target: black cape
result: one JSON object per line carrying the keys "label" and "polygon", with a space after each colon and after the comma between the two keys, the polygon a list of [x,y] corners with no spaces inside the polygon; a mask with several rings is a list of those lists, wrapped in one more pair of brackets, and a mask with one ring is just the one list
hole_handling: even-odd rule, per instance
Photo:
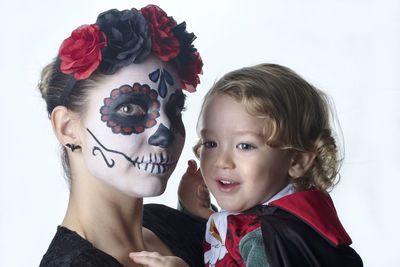
{"label": "black cape", "polygon": [[259,215],[261,219],[261,228],[267,259],[271,267],[310,267],[314,266],[333,267],[344,267],[348,266],[355,267],[363,266],[360,256],[349,246],[352,242],[340,222],[330,196],[317,190],[310,190],[292,194],[272,202],[268,205],[260,205],[246,212],[252,214]]}

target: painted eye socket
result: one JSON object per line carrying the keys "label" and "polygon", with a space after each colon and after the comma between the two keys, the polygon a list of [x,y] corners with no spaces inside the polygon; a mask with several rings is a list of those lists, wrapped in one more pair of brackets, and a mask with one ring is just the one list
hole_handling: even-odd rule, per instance
{"label": "painted eye socket", "polygon": [[104,105],[100,108],[101,120],[107,124],[107,126],[111,128],[113,133],[128,135],[135,133],[136,134],[142,133],[146,128],[150,128],[157,124],[156,120],[160,115],[159,111],[160,109],[160,103],[157,99],[158,95],[156,90],[151,89],[149,85],[145,84],[134,83],[133,86],[123,85],[111,91],[110,96],[104,99]]}
{"label": "painted eye socket", "polygon": [[203,141],[203,146],[206,148],[213,148],[217,147],[217,143],[213,141],[205,141],[204,143]]}
{"label": "painted eye socket", "polygon": [[140,105],[129,103],[125,103],[127,104],[122,104],[117,107],[116,112],[119,114],[129,116],[134,116],[138,117],[140,116],[144,116],[146,113]]}
{"label": "painted eye socket", "polygon": [[241,143],[237,145],[237,148],[243,150],[250,150],[254,148],[252,145],[244,143]]}

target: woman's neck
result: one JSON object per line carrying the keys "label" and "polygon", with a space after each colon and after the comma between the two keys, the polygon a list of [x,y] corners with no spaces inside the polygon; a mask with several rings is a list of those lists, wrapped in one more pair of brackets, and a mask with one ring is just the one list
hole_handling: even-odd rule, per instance
{"label": "woman's neck", "polygon": [[62,224],[69,229],[75,231],[81,236],[89,241],[97,248],[111,255],[121,263],[129,261],[128,253],[132,251],[140,251],[145,249],[142,228],[143,206],[143,199],[130,197],[122,193],[118,190],[92,177],[76,177],[72,182],[68,207],[65,217]]}

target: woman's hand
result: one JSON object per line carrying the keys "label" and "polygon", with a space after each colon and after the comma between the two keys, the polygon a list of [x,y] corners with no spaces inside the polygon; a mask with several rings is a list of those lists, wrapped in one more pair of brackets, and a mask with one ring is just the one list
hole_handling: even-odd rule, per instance
{"label": "woman's hand", "polygon": [[178,195],[179,199],[186,210],[190,213],[196,216],[208,219],[210,215],[214,213],[214,212],[211,208],[210,194],[204,182],[200,169],[197,168],[197,164],[195,160],[188,160],[188,167],[185,174],[182,177],[178,190]]}
{"label": "woman's hand", "polygon": [[140,251],[142,252],[133,252],[129,253],[129,256],[135,263],[150,267],[190,267],[181,258],[174,256],[162,256],[160,253],[156,252]]}

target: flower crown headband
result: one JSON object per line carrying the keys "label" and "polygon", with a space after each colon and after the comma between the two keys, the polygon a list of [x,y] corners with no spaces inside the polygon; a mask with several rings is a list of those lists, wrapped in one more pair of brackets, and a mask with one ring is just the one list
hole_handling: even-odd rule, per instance
{"label": "flower crown headband", "polygon": [[169,62],[175,66],[182,81],[181,88],[193,93],[200,82],[198,75],[202,73],[203,62],[197,50],[191,43],[196,39],[195,34],[186,32],[186,22],[178,24],[173,18],[168,16],[161,8],[155,5],[149,5],[139,10],[135,9],[121,11],[114,9],[109,10],[100,14],[95,24],[91,25],[83,25],[74,30],[69,38],[64,40],[59,50],[59,56],[61,60],[60,70],[66,74],[75,73],[60,96],[60,104],[64,105],[66,99],[71,92],[77,80],[86,79],[96,70],[104,74],[113,74],[121,67],[141,62],[151,53],[162,61]]}

